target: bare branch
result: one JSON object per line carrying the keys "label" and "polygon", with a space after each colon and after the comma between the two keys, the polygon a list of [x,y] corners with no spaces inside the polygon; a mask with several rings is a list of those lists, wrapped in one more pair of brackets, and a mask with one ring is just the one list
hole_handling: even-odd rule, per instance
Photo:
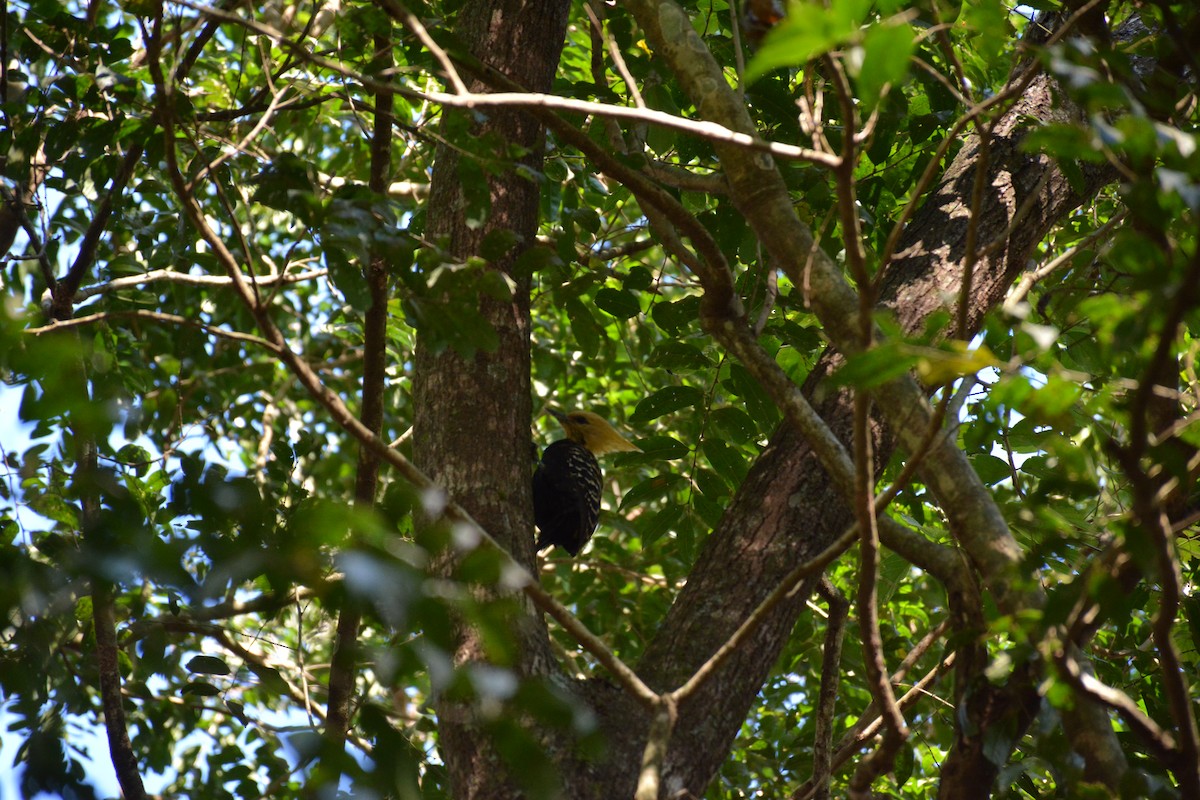
{"label": "bare branch", "polygon": [[[115,292],[128,288],[144,286],[159,282],[165,282],[196,286],[227,287],[234,283],[228,276],[202,275],[193,275],[169,269],[158,269],[142,274],[122,277],[103,283],[80,288],[72,298],[72,303],[77,305],[94,296]],[[295,273],[269,273],[255,278],[256,282],[263,286],[284,285],[304,282],[325,276],[329,273],[325,268]],[[47,301],[49,297],[44,297],[43,302]]]}
{"label": "bare branch", "polygon": [[[832,760],[832,769],[839,767],[860,751],[864,743],[877,735],[883,724],[881,717],[865,714],[854,727],[838,744]],[[917,682],[903,695],[897,701],[897,706],[904,712],[919,700],[928,695],[928,687],[935,682],[940,675],[955,664],[956,654],[951,653]],[[816,795],[817,786],[811,778],[795,790],[791,796],[791,800],[809,800]]]}
{"label": "bare branch", "polygon": [[624,82],[637,108],[647,108],[636,82],[633,78],[616,43],[604,28],[603,21],[598,15],[604,13],[603,4],[590,0],[584,4],[584,8],[595,31],[601,38],[613,62],[614,66]]}
{"label": "bare branch", "polygon": [[141,309],[134,310],[102,312],[61,321],[56,321],[44,326],[25,330],[24,333],[31,335],[40,335],[59,330],[68,329],[116,318],[137,318],[196,328],[218,337],[256,345],[277,354],[280,348],[273,343],[253,335],[225,329],[180,316]]}
{"label": "bare branch", "polygon": [[1176,731],[1180,756],[1173,771],[1185,795],[1200,797],[1200,731],[1190,696],[1187,679],[1172,633],[1181,604],[1183,580],[1170,520],[1162,503],[1156,481],[1141,464],[1148,445],[1152,410],[1153,388],[1178,368],[1174,355],[1175,342],[1185,318],[1200,302],[1200,253],[1193,253],[1166,316],[1159,339],[1130,405],[1129,443],[1123,446],[1113,442],[1110,447],[1130,482],[1133,495],[1133,510],[1137,523],[1149,538],[1154,553],[1161,592],[1159,606],[1152,623],[1152,637],[1159,655],[1164,692]]}
{"label": "bare branch", "polygon": [[108,192],[97,206],[91,222],[80,244],[76,258],[67,274],[59,283],[54,302],[57,306],[65,307],[77,291],[86,272],[94,262],[97,246],[111,216],[115,200],[123,193],[136,168],[139,164],[144,150],[144,141],[135,141],[129,148]]}
{"label": "bare branch", "polygon": [[1108,686],[1083,669],[1077,660],[1069,655],[1064,649],[1056,660],[1063,674],[1075,689],[1101,705],[1114,709],[1145,744],[1159,761],[1166,765],[1178,764],[1180,755],[1173,737],[1140,709],[1136,701],[1118,689]]}
{"label": "bare branch", "polygon": [[[388,263],[382,255],[374,253],[365,272],[370,301],[363,320],[364,341],[361,422],[373,435],[379,436],[383,427],[387,356]],[[361,609],[357,603],[351,601],[340,610],[328,682],[327,715],[325,734],[340,752],[350,727],[351,707],[357,671]],[[380,92],[375,97],[375,115],[371,141],[370,188],[380,194],[386,189],[390,173],[394,99],[392,93]],[[355,506],[361,509],[372,509],[377,501],[380,456],[360,444],[355,477]],[[394,45],[391,28],[374,35],[375,69],[386,72],[393,64],[392,49]],[[340,762],[334,758],[330,768],[333,786],[340,781]],[[415,18],[410,23],[422,35],[428,36]]]}
{"label": "bare branch", "polygon": [[829,780],[831,773],[831,750],[834,712],[840,678],[842,645],[849,608],[849,602],[827,577],[823,577],[818,590],[828,603],[829,609],[824,640],[820,687],[815,713],[813,755],[813,775],[809,782],[816,786],[816,800],[829,800]]}
{"label": "bare branch", "polygon": [[659,798],[662,767],[667,754],[671,733],[677,717],[677,707],[674,697],[665,694],[657,706],[649,730],[634,800],[655,800]]}
{"label": "bare branch", "polygon": [[821,572],[848,548],[858,537],[858,528],[856,524],[846,530],[840,537],[823,551],[807,561],[797,565],[743,622],[735,632],[693,675],[690,679],[672,693],[677,701],[682,701],[697,690],[700,685],[714,675],[723,662],[731,656],[778,604],[792,595],[804,579]]}

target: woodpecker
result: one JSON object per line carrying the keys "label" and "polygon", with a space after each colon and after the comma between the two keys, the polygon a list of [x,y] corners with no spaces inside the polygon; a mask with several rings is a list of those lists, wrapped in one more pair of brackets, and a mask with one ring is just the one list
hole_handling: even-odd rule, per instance
{"label": "woodpecker", "polygon": [[539,551],[559,544],[574,557],[591,537],[597,526],[602,492],[602,472],[596,456],[619,451],[639,451],[637,447],[625,439],[601,417],[595,413],[578,411],[567,414],[549,409],[550,414],[561,422],[567,438],[553,442],[543,453],[533,477],[533,491],[535,522],[541,532],[536,545]]}

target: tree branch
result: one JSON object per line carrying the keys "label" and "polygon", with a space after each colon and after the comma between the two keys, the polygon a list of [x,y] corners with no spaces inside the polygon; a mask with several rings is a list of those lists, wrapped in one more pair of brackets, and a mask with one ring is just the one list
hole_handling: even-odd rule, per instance
{"label": "tree branch", "polygon": [[[151,270],[143,274],[122,277],[103,283],[80,288],[72,298],[72,304],[77,305],[92,297],[122,290],[126,288],[144,286],[159,282],[165,282],[196,286],[228,287],[232,285],[231,279],[225,276],[205,275],[194,275],[169,269]],[[262,286],[284,285],[303,282],[326,276],[329,272],[325,268],[295,273],[270,273],[256,277],[256,281]]]}
{"label": "tree branch", "polygon": [[823,577],[818,590],[829,606],[824,639],[820,688],[814,716],[813,773],[810,782],[816,787],[815,796],[818,800],[828,800],[830,796],[831,752],[834,713],[840,679],[842,646],[849,609],[849,602],[827,577]]}
{"label": "tree branch", "polygon": [[[865,714],[854,727],[838,744],[832,759],[832,768],[839,767],[860,751],[864,743],[876,735],[884,724],[881,716],[869,717]],[[951,653],[917,682],[903,695],[897,699],[897,706],[903,712],[928,694],[928,687],[935,682],[940,675],[955,664],[956,654]],[[809,779],[791,794],[791,800],[808,800],[816,795],[818,787],[815,779]]]}
{"label": "tree branch", "polygon": [[1124,692],[1108,686],[1083,669],[1077,660],[1069,655],[1064,647],[1056,660],[1063,674],[1076,691],[1107,707],[1114,709],[1145,744],[1158,760],[1176,770],[1183,764],[1180,753],[1172,736],[1141,710],[1137,703]]}
{"label": "tree branch", "polygon": [[26,329],[23,333],[36,336],[105,321],[111,318],[128,318],[143,319],[199,329],[217,337],[259,346],[275,354],[279,354],[279,346],[260,337],[235,331],[231,331],[184,317],[141,309],[103,312],[67,319],[36,328]]}
{"label": "tree branch", "polygon": [[[370,299],[364,320],[364,344],[361,422],[374,436],[379,436],[383,427],[387,345],[388,263],[382,255],[373,254],[367,267],[366,278]],[[358,639],[361,622],[361,610],[358,603],[349,598],[339,614],[328,683],[327,713],[325,735],[340,752],[349,727],[359,649]],[[375,99],[375,115],[371,143],[369,185],[372,191],[383,195],[386,191],[390,172],[394,101],[391,92],[378,92]],[[361,509],[374,509],[377,492],[380,457],[360,443],[355,482],[355,506]],[[384,73],[393,67],[391,28],[374,34],[375,70]],[[333,760],[327,768],[330,785],[337,786],[341,779],[339,761]]]}
{"label": "tree branch", "polygon": [[87,271],[93,265],[99,240],[107,226],[117,199],[121,196],[140,161],[144,150],[144,142],[139,140],[131,144],[108,192],[98,205],[82,240],[76,257],[66,276],[58,283],[53,301],[57,309],[66,309],[66,314],[56,310],[55,317],[64,319],[70,316],[71,303]]}
{"label": "tree branch", "polygon": [[665,695],[654,711],[644,750],[641,768],[634,800],[659,800],[662,768],[666,758],[672,730],[677,718],[677,706],[671,695]]}

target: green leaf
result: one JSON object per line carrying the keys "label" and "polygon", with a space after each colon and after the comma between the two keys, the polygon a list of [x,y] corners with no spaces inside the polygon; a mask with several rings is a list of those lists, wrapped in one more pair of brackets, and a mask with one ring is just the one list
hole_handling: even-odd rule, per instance
{"label": "green leaf", "polygon": [[914,35],[910,26],[898,24],[879,24],[871,27],[867,32],[862,43],[863,59],[857,78],[858,89],[857,96],[867,111],[872,110],[882,97],[883,88],[887,85],[898,87],[908,74],[910,58],[914,48]]}
{"label": "green leaf", "polygon": [[251,663],[246,665],[258,678],[261,681],[262,687],[272,694],[285,694],[289,687],[277,668],[261,666]]}
{"label": "green leaf", "polygon": [[904,375],[918,363],[921,357],[914,352],[907,350],[895,341],[888,340],[863,352],[853,355],[829,378],[832,384],[838,386],[853,386],[861,388],[872,388]]}
{"label": "green leaf", "polygon": [[623,510],[628,508],[642,506],[648,501],[664,497],[686,482],[682,475],[668,473],[664,473],[645,480],[631,488],[622,498],[619,508]]}
{"label": "green leaf", "polygon": [[747,412],[756,422],[760,430],[770,430],[775,426],[781,415],[771,398],[745,367],[735,362],[729,366],[729,379],[722,384],[732,393],[743,400]]}
{"label": "green leaf", "polygon": [[690,452],[687,446],[674,437],[663,435],[655,435],[643,439],[639,439],[637,443],[641,451],[640,455],[635,453],[623,454],[621,458],[638,462],[651,463],[657,461],[680,459],[687,456]]}
{"label": "green leaf", "polygon": [[631,425],[642,425],[650,421],[685,408],[692,407],[703,403],[704,397],[702,392],[694,387],[682,386],[670,386],[653,393],[639,402],[634,412],[629,419]]}
{"label": "green leaf", "polygon": [[748,86],[768,73],[780,67],[796,67],[838,46],[855,34],[869,4],[861,0],[836,0],[830,7],[814,2],[790,3],[787,16],[768,33],[761,46],[746,67],[744,79]]}
{"label": "green leaf", "polygon": [[193,695],[200,697],[205,697],[220,695],[220,690],[215,686],[209,683],[201,681],[194,681],[185,685],[181,692],[184,696]]}
{"label": "green leaf", "polygon": [[714,363],[699,346],[686,342],[673,340],[666,342],[655,348],[647,362],[648,366],[659,367],[674,372],[685,372],[702,370],[710,368]]}
{"label": "green leaf", "polygon": [[204,674],[221,675],[227,675],[231,674],[231,670],[223,659],[214,656],[202,655],[198,655],[190,659],[186,666],[189,672]]}
{"label": "green leaf", "polygon": [[652,514],[646,523],[637,527],[642,539],[642,548],[647,549],[666,534],[676,528],[683,516],[684,510],[682,506],[672,504]]}
{"label": "green leaf", "polygon": [[1011,41],[1012,25],[1009,18],[1009,8],[1000,0],[975,0],[961,4],[961,11],[955,27],[969,30],[973,35],[969,38],[972,44],[972,55],[982,61],[989,62],[1002,56],[1002,49]]}
{"label": "green leaf", "polygon": [[634,292],[649,290],[653,283],[653,276],[649,270],[641,266],[634,266],[629,269],[628,274],[623,282],[623,287],[628,291]]}
{"label": "green leaf", "polygon": [[653,305],[652,319],[670,335],[677,335],[682,333],[690,326],[698,322],[700,298],[694,296],[690,296],[674,302],[660,302]]}
{"label": "green leaf", "polygon": [[897,789],[902,788],[913,775],[917,761],[915,749],[911,747],[901,746],[898,753],[893,766]]}
{"label": "green leaf", "polygon": [[760,433],[758,428],[749,414],[737,407],[727,406],[715,410],[710,414],[710,419],[715,429],[727,439],[740,443],[746,443],[758,438]]}
{"label": "green leaf", "polygon": [[736,488],[744,478],[748,468],[747,460],[739,449],[718,438],[707,438],[701,447],[714,471],[732,488]]}
{"label": "green leaf", "polygon": [[315,171],[311,163],[292,153],[282,152],[250,182],[256,187],[252,197],[253,202],[293,214],[307,225],[313,225],[322,215],[322,204],[317,192]]}
{"label": "green leaf", "polygon": [[572,297],[566,301],[565,307],[571,326],[571,331],[582,353],[588,358],[593,358],[598,354],[600,340],[603,332],[590,311],[578,298]]}
{"label": "green leaf", "polygon": [[602,310],[619,319],[627,319],[637,316],[642,312],[637,299],[631,292],[609,288],[602,288],[596,294],[594,298],[595,305]]}
{"label": "green leaf", "polygon": [[1012,477],[1012,470],[1008,462],[994,455],[985,453],[983,454],[974,454],[969,457],[969,461],[982,482],[986,484],[994,484]]}

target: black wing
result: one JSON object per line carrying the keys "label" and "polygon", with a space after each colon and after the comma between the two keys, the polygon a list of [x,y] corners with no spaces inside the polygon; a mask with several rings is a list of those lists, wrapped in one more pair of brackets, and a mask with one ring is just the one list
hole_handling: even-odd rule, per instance
{"label": "black wing", "polygon": [[570,440],[560,440],[550,445],[545,451],[533,478],[533,495],[536,526],[542,531],[535,547],[539,550],[559,544],[572,555],[577,555],[592,535],[597,525],[602,487],[602,477],[598,462],[586,448]]}

